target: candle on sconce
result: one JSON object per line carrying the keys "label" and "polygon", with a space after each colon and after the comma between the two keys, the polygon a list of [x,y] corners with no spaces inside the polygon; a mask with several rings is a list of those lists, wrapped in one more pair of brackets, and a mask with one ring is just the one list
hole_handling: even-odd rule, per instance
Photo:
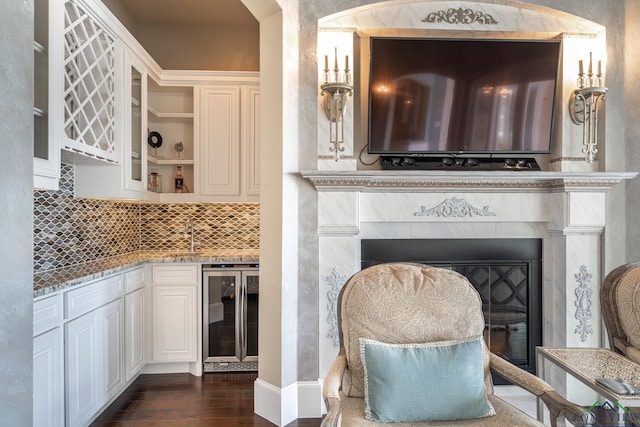
{"label": "candle on sconce", "polygon": [[349,69],[349,58],[347,54],[345,57],[345,71],[348,71]]}
{"label": "candle on sconce", "polygon": [[592,52],[590,52],[589,57],[588,75],[592,75]]}
{"label": "candle on sconce", "polygon": [[337,48],[335,48],[334,57],[334,66],[336,73],[339,69],[338,67],[337,52]]}
{"label": "candle on sconce", "polygon": [[328,70],[328,55],[325,55],[324,60],[324,64],[325,64],[324,66],[325,70]]}
{"label": "candle on sconce", "polygon": [[601,69],[601,60],[599,60],[598,63],[597,74],[600,76],[602,74]]}
{"label": "candle on sconce", "polygon": [[583,75],[583,61],[581,60],[579,60],[579,75]]}

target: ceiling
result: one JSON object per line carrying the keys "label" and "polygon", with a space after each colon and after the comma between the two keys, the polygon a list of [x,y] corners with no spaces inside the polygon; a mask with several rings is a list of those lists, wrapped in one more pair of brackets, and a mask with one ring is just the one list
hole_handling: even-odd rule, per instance
{"label": "ceiling", "polygon": [[193,24],[238,25],[256,25],[257,21],[240,0],[121,0],[122,4],[126,5],[134,16],[141,22],[156,23]]}

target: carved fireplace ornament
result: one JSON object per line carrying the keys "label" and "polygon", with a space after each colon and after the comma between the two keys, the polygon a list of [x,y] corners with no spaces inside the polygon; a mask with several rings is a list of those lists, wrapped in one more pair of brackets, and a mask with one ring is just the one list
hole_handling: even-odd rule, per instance
{"label": "carved fireplace ornament", "polygon": [[454,198],[446,199],[441,203],[433,208],[428,208],[424,206],[421,207],[421,211],[415,212],[413,216],[433,216],[449,218],[460,218],[478,216],[496,216],[494,212],[489,211],[489,206],[484,206],[481,210],[469,203],[464,199]]}
{"label": "carved fireplace ornament", "polygon": [[493,25],[497,25],[498,23],[490,14],[486,14],[482,12],[469,9],[457,8],[459,9],[450,8],[449,9],[436,11],[428,14],[426,18],[425,18],[420,21],[427,23],[438,23],[461,24],[471,24],[475,23]]}

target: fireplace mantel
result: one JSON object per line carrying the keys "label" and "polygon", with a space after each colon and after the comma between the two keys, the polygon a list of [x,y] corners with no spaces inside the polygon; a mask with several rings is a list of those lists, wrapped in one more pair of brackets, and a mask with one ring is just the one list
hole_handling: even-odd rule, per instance
{"label": "fireplace mantel", "polygon": [[564,172],[542,171],[482,171],[476,172],[426,171],[409,171],[405,172],[389,171],[304,171],[300,174],[312,183],[318,191],[357,191],[370,192],[375,191],[388,192],[462,190],[471,192],[492,190],[527,191],[543,192],[552,191],[606,191],[622,181],[636,177],[638,172]]}
{"label": "fireplace mantel", "polygon": [[[317,192],[319,253],[320,295],[319,317],[327,320],[320,322],[320,366],[322,373],[327,371],[336,352],[335,342],[337,338],[335,298],[346,279],[361,268],[361,240],[366,239],[541,239],[543,249],[542,318],[543,345],[559,347],[602,347],[598,289],[606,259],[603,244],[607,224],[606,193],[616,185],[637,176],[638,172],[586,172],[513,170],[468,172],[463,171],[314,170],[300,172],[301,177],[315,186]],[[589,299],[577,297],[584,288],[589,291]],[[589,306],[586,314],[577,308]]]}

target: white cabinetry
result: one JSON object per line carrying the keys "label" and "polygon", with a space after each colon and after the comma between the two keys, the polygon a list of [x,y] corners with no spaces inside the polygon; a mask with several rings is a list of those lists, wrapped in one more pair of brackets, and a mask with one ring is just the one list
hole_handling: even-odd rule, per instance
{"label": "white cabinetry", "polygon": [[155,362],[176,362],[180,361],[193,362],[197,360],[196,347],[197,338],[195,331],[197,324],[195,305],[196,301],[196,286],[161,286],[152,289],[154,310],[153,321],[154,328],[153,335],[154,339],[153,352]]}
{"label": "white cabinetry", "polygon": [[64,93],[60,101],[64,112],[62,148],[71,152],[102,161],[118,163],[116,137],[116,125],[118,110],[116,97],[117,75],[122,52],[113,34],[92,8],[94,2],[79,0],[69,0],[64,3],[64,79]]}
{"label": "white cabinetry", "polygon": [[152,342],[153,354],[152,358],[154,362],[199,362],[198,339],[199,329],[198,290],[200,281],[198,265],[163,265],[152,267],[152,325]]}
{"label": "white cabinetry", "polygon": [[64,375],[63,352],[63,339],[60,324],[62,317],[62,306],[59,295],[51,296],[34,302],[34,331],[33,354],[33,426],[60,427],[64,426]]}
{"label": "white cabinetry", "polygon": [[100,318],[97,309],[68,323],[65,326],[65,359],[67,411],[68,426],[85,425],[94,413],[99,410],[102,404],[103,373],[100,361],[101,338],[100,327]]}
{"label": "white cabinetry", "polygon": [[124,87],[125,93],[124,99],[128,101],[125,113],[125,128],[123,165],[124,177],[124,189],[140,192],[146,191],[146,164],[144,160],[146,153],[146,135],[147,123],[146,114],[142,114],[146,108],[147,74],[144,65],[130,54],[125,54],[125,83]]}
{"label": "white cabinetry", "polygon": [[207,195],[232,196],[240,196],[240,88],[236,86],[229,87],[205,87],[201,89],[199,117],[201,146],[200,151],[200,171],[201,193]]}
{"label": "white cabinetry", "polygon": [[144,349],[145,335],[144,325],[145,307],[144,300],[145,268],[141,267],[126,273],[125,274],[125,296],[124,300],[125,312],[125,341],[124,352],[126,380],[128,381],[141,371],[146,362]]}
{"label": "white cabinetry", "polygon": [[62,8],[57,1],[35,0],[33,4],[34,10],[34,139],[34,188],[56,190],[58,186],[60,163],[60,144],[59,140],[62,106],[61,98],[62,88],[62,35],[63,19]]}
{"label": "white cabinetry", "polygon": [[64,294],[65,310],[65,318],[70,319],[65,325],[65,342],[66,404],[67,422],[69,426],[86,425],[93,415],[113,396],[121,390],[124,384],[123,351],[122,275],[116,275],[95,282],[86,286],[72,290]]}
{"label": "white cabinetry", "polygon": [[259,196],[260,190],[260,88],[256,85],[246,86],[243,108],[244,106],[246,112],[242,115],[245,118],[243,127],[244,131],[243,137],[245,138],[244,145],[246,148],[244,157],[245,161],[244,169],[246,178],[245,183],[245,192],[247,196]]}
{"label": "white cabinetry", "polygon": [[105,382],[103,389],[103,404],[117,393],[124,384],[124,376],[123,353],[124,346],[123,335],[124,330],[123,325],[123,309],[122,300],[116,300],[100,309],[100,315],[102,338],[102,344],[101,351],[103,359],[103,369]]}
{"label": "white cabinetry", "polygon": [[197,115],[200,145],[199,164],[200,190],[203,195],[216,196],[222,200],[253,200],[259,195],[259,90],[257,86],[239,85],[230,85],[226,86],[205,86],[200,89],[199,104]]}

